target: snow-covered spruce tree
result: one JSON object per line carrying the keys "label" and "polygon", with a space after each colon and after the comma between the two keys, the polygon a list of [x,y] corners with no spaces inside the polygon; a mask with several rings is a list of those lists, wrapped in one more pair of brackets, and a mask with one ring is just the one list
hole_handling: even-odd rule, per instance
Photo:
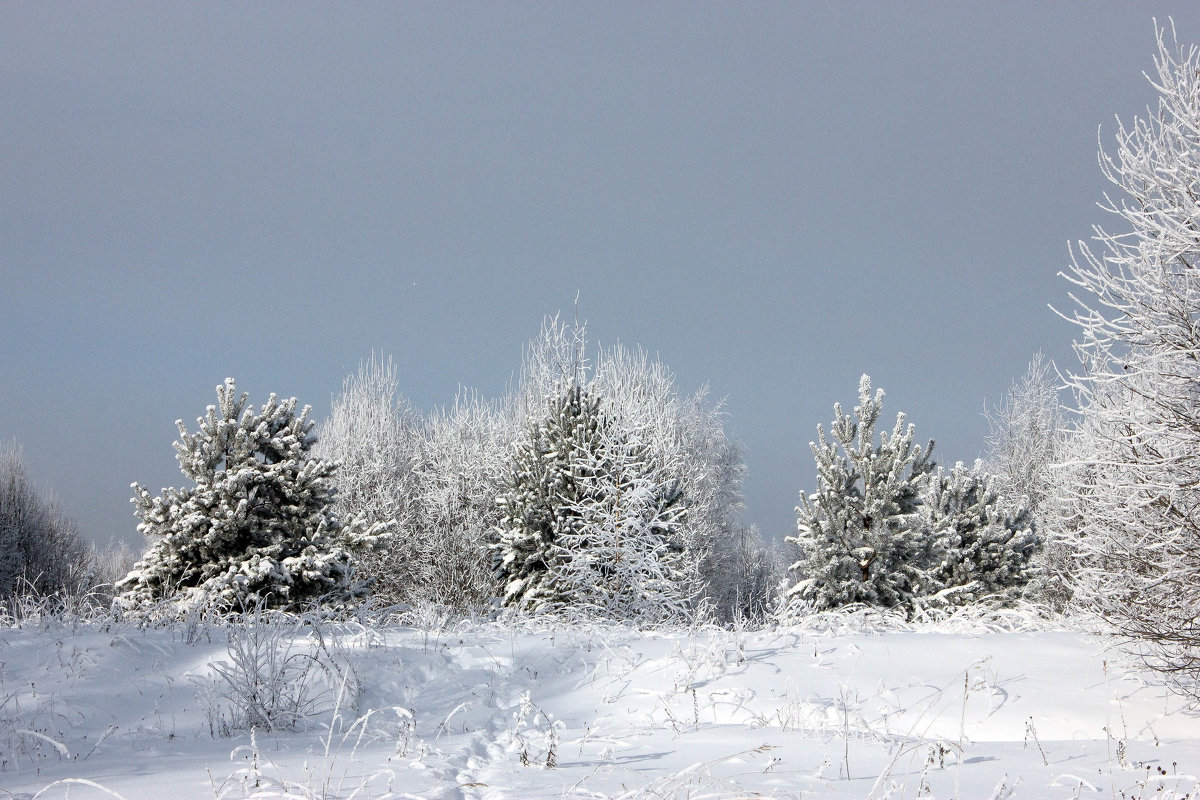
{"label": "snow-covered spruce tree", "polygon": [[929,480],[922,506],[922,518],[933,540],[933,563],[928,575],[928,587],[937,601],[961,605],[987,598],[1004,601],[1014,600],[1033,575],[1032,560],[1039,549],[1032,512],[1024,502],[1010,503],[994,488],[995,481],[977,461],[972,469],[959,462],[948,473],[939,467]]}
{"label": "snow-covered spruce tree", "polygon": [[374,600],[383,605],[412,601],[428,583],[427,536],[416,526],[418,481],[414,470],[418,460],[421,441],[421,422],[400,394],[395,362],[372,353],[369,361],[361,363],[357,373],[345,379],[341,393],[334,398],[329,418],[320,426],[314,454],[339,464],[333,479],[338,490],[331,510],[341,519],[359,518],[370,525],[384,523],[392,526],[393,534],[385,545],[362,554],[358,568],[360,576],[370,581]]}
{"label": "snow-covered spruce tree", "polygon": [[875,428],[882,409],[883,390],[872,396],[869,376],[863,375],[859,385],[859,402],[852,415],[845,414],[837,403],[830,431],[832,442],[818,425],[818,442],[811,444],[818,471],[818,492],[800,497],[797,536],[786,539],[799,547],[799,558],[790,568],[798,579],[787,593],[788,598],[821,610],[857,603],[888,607],[910,604],[914,598],[930,592],[929,568],[935,543],[920,515],[921,497],[932,468],[932,440],[925,449],[914,445],[914,425],[905,426],[905,414],[899,414],[892,432],[882,432],[876,445]]}
{"label": "snow-covered spruce tree", "polygon": [[1200,698],[1200,49],[1182,46],[1156,27],[1158,50],[1152,83],[1159,95],[1157,108],[1128,127],[1118,124],[1115,155],[1101,151],[1101,170],[1122,194],[1106,200],[1105,210],[1116,217],[1118,230],[1094,227],[1094,248],[1081,242],[1064,277],[1081,290],[1073,317],[1082,333],[1075,346],[1084,369],[1071,378],[1080,416],[1077,435],[1087,448],[1076,448],[1075,462],[1067,464],[1080,478],[1071,501],[1079,523],[1077,543],[1082,553],[1076,597],[1095,609],[1143,652],[1154,666],[1178,678],[1180,686]]}
{"label": "snow-covered spruce tree", "polygon": [[610,418],[600,421],[598,448],[574,453],[572,470],[577,489],[573,503],[565,509],[581,523],[566,527],[552,544],[551,566],[547,581],[569,593],[571,608],[596,617],[653,625],[689,619],[692,611],[692,596],[699,581],[688,571],[696,565],[686,558],[679,532],[690,510],[684,503],[680,480],[663,481],[650,446],[625,426],[613,423]]}
{"label": "snow-covered spruce tree", "polygon": [[596,349],[594,364],[587,359],[587,332],[581,325],[568,326],[555,318],[547,320],[539,337],[526,350],[520,387],[514,407],[519,418],[534,419],[544,415],[545,398],[556,393],[564,383],[572,381],[602,396],[609,415],[631,439],[642,442],[656,474],[654,482],[663,485],[677,482],[688,514],[675,524],[676,535],[684,548],[685,576],[694,584],[686,593],[696,597],[695,610],[726,622],[768,603],[755,559],[762,555],[758,533],[740,522],[742,480],[745,472],[740,447],[726,436],[722,408],[708,400],[706,389],[684,396],[676,388],[674,374],[658,360],[651,359],[642,351],[617,346]]}
{"label": "snow-covered spruce tree", "polygon": [[688,611],[687,582],[681,577],[683,549],[674,536],[674,526],[687,515],[676,483],[660,483],[645,445],[627,437],[623,428],[601,409],[601,398],[570,380],[548,400],[545,416],[531,423],[528,436],[516,445],[510,479],[498,501],[503,515],[495,548],[505,604],[535,612],[568,609],[614,618],[656,621],[681,617]]}
{"label": "snow-covered spruce tree", "polygon": [[0,600],[10,600],[14,595],[33,594],[45,596],[83,590],[89,564],[89,551],[74,522],[61,511],[53,497],[39,492],[30,480],[23,463],[21,449],[15,444],[0,446]]}
{"label": "snow-covered spruce tree", "polygon": [[504,604],[532,610],[563,605],[570,601],[569,595],[550,583],[549,576],[562,552],[554,548],[558,538],[567,531],[585,525],[576,510],[580,489],[571,464],[576,453],[598,449],[600,420],[599,399],[571,382],[555,396],[548,397],[546,418],[531,420],[526,438],[515,443],[510,475],[497,501],[502,515],[494,547],[497,565],[496,572],[502,587]]}
{"label": "snow-covered spruce tree", "polygon": [[182,474],[196,486],[164,489],[158,498],[134,482],[138,530],[154,540],[148,551],[118,587],[122,606],[138,610],[167,600],[167,609],[210,608],[225,610],[257,605],[296,609],[318,601],[345,602],[365,590],[354,578],[355,553],[373,545],[388,532],[385,523],[371,526],[354,518],[345,524],[330,512],[335,491],[331,479],[337,464],[312,455],[314,423],[308,419],[309,407],[297,413],[295,397],[281,402],[273,394],[258,412],[246,407],[247,395],[237,396],[233,378],[217,387],[218,405],[208,407],[196,433],[189,433],[181,420],[176,422],[181,438],[174,444]]}

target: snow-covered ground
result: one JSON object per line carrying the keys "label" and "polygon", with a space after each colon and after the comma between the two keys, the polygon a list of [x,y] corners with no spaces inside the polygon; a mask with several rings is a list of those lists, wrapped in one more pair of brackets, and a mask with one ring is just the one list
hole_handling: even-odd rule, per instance
{"label": "snow-covered ground", "polygon": [[[706,627],[668,632],[640,632],[622,627],[538,622],[433,624],[387,628],[273,623],[255,630],[202,623],[143,628],[131,622],[74,624],[55,621],[0,628],[0,797],[230,798],[261,797],[343,798],[778,797],[881,798],[1195,798],[1200,764],[1200,718],[1149,676],[1124,663],[1096,637],[1067,630],[1001,630],[975,622],[916,626],[875,626],[869,617],[828,616],[798,627],[739,632]],[[240,730],[252,705],[238,679],[246,657],[279,676],[256,704],[296,730]]]}

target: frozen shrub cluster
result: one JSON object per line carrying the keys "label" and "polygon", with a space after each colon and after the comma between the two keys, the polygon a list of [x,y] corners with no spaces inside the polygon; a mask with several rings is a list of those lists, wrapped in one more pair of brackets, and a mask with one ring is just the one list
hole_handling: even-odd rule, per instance
{"label": "frozen shrub cluster", "polygon": [[325,633],[319,621],[277,611],[267,611],[260,605],[238,615],[226,629],[228,640],[226,658],[210,664],[215,679],[200,682],[198,696],[205,707],[212,737],[231,735],[235,730],[288,731],[302,729],[310,719],[340,706],[353,707],[359,690],[357,678],[349,662],[325,641]]}

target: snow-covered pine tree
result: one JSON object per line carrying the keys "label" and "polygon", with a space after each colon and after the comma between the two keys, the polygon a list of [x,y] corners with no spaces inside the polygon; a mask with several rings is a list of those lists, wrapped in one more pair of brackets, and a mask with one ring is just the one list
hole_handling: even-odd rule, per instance
{"label": "snow-covered pine tree", "polygon": [[174,444],[182,474],[196,486],[164,489],[158,498],[136,483],[132,484],[139,531],[155,540],[133,571],[118,584],[121,604],[130,609],[145,608],[166,600],[168,609],[202,608],[233,609],[255,604],[294,609],[321,600],[341,602],[365,591],[353,578],[355,552],[377,543],[388,532],[385,524],[370,526],[354,518],[344,524],[329,509],[335,492],[331,479],[337,464],[311,455],[314,439],[308,406],[297,414],[295,398],[280,402],[273,393],[258,412],[246,407],[248,395],[237,396],[233,378],[217,387],[218,405],[208,407],[196,433],[189,433],[181,420],[176,422],[181,438]]}
{"label": "snow-covered pine tree", "polygon": [[798,514],[798,534],[787,539],[799,547],[799,559],[789,568],[798,578],[786,596],[820,610],[858,603],[887,607],[902,606],[928,590],[927,568],[934,543],[919,514],[923,489],[933,468],[931,440],[925,449],[914,445],[914,426],[905,424],[905,414],[899,413],[893,431],[881,433],[878,444],[874,442],[876,425],[882,409],[883,390],[872,396],[869,376],[863,374],[859,388],[859,401],[852,416],[845,414],[837,403],[829,439],[818,425],[819,442],[811,444],[818,471],[818,492],[802,496]]}
{"label": "snow-covered pine tree", "polygon": [[596,348],[591,362],[584,356],[588,348],[586,330],[578,324],[570,326],[554,318],[545,321],[541,334],[527,349],[515,409],[528,418],[543,416],[546,398],[570,379],[603,397],[606,411],[628,435],[645,444],[657,475],[655,482],[666,485],[677,481],[687,510],[686,518],[675,529],[685,551],[686,572],[697,585],[687,593],[696,596],[695,608],[726,622],[770,603],[770,593],[763,595],[758,565],[748,562],[761,554],[759,533],[741,522],[743,465],[741,448],[725,434],[722,405],[710,401],[705,387],[690,395],[681,395],[669,367],[640,350],[621,347]]}
{"label": "snow-covered pine tree", "polygon": [[972,469],[959,462],[948,473],[939,467],[928,483],[922,508],[924,522],[934,542],[929,588],[938,600],[951,604],[963,604],[987,597],[1007,601],[1014,599],[1031,577],[1031,561],[1038,547],[1033,516],[1026,502],[1009,503],[994,487],[995,481],[977,461]]}

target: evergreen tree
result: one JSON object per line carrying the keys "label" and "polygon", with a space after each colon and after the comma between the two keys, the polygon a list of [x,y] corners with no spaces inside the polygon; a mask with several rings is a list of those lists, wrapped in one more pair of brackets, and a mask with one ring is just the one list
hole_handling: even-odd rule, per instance
{"label": "evergreen tree", "polygon": [[498,502],[502,515],[496,546],[498,560],[497,575],[504,589],[504,604],[535,610],[569,603],[570,597],[549,579],[566,552],[555,546],[560,537],[569,533],[580,533],[586,521],[581,515],[583,486],[574,463],[579,454],[596,452],[599,448],[601,417],[598,398],[572,382],[557,396],[549,399],[547,418],[531,421],[528,437],[516,444],[510,479]]}
{"label": "evergreen tree", "polygon": [[341,601],[363,592],[364,586],[353,581],[354,552],[375,544],[388,530],[382,523],[369,527],[356,519],[344,525],[329,509],[335,493],[331,479],[337,464],[311,455],[314,439],[307,405],[297,415],[295,397],[281,403],[273,393],[258,412],[246,407],[248,395],[237,396],[232,378],[217,388],[218,405],[209,406],[194,435],[178,420],[180,439],[174,444],[182,474],[196,486],[164,489],[158,498],[134,482],[138,531],[155,539],[150,549],[118,587],[123,605],[135,609],[167,598],[173,606],[230,609],[254,603],[294,609],[323,598]]}
{"label": "evergreen tree", "polygon": [[853,416],[845,414],[837,403],[830,431],[832,442],[818,425],[819,442],[811,444],[818,470],[818,492],[802,497],[798,512],[798,535],[787,540],[797,545],[801,556],[790,568],[800,578],[787,594],[820,610],[856,603],[892,607],[906,604],[929,588],[927,569],[934,544],[919,514],[922,492],[932,468],[932,440],[924,450],[914,444],[914,425],[905,426],[905,414],[900,413],[891,433],[881,433],[878,444],[874,443],[876,425],[882,409],[883,390],[872,396],[869,376],[863,375]]}
{"label": "evergreen tree", "polygon": [[1031,560],[1039,548],[1033,517],[1027,501],[1014,505],[1007,502],[994,487],[996,481],[977,463],[971,469],[959,462],[947,473],[940,468],[929,481],[923,505],[924,523],[934,539],[934,563],[929,575],[931,589],[944,601],[960,604],[986,597],[1012,599],[1032,577]]}
{"label": "evergreen tree", "polygon": [[679,393],[671,370],[641,350],[622,347],[595,348],[593,360],[586,359],[587,341],[585,328],[550,319],[525,353],[520,391],[514,404],[519,417],[538,418],[544,416],[546,398],[571,381],[603,397],[606,414],[628,440],[640,442],[645,448],[645,462],[651,465],[656,486],[676,485],[688,513],[673,525],[673,536],[683,548],[681,576],[690,583],[687,593],[694,608],[725,622],[769,604],[771,595],[762,591],[767,585],[756,559],[761,555],[758,532],[741,522],[743,466],[741,448],[725,434],[722,405],[711,402],[704,387],[691,396]]}
{"label": "evergreen tree", "polygon": [[679,480],[663,480],[649,445],[621,426],[601,424],[599,448],[575,453],[572,468],[579,490],[571,510],[582,524],[567,527],[554,543],[550,580],[569,594],[571,607],[604,618],[655,624],[686,619],[691,610],[691,594],[697,584],[679,534],[688,514]]}
{"label": "evergreen tree", "polygon": [[567,608],[610,618],[652,621],[683,617],[688,606],[683,550],[675,533],[687,514],[677,482],[661,480],[648,447],[601,410],[600,398],[572,382],[548,403],[548,415],[532,424],[529,436],[517,445],[509,484],[499,500],[503,515],[496,548],[505,604],[535,611]]}

